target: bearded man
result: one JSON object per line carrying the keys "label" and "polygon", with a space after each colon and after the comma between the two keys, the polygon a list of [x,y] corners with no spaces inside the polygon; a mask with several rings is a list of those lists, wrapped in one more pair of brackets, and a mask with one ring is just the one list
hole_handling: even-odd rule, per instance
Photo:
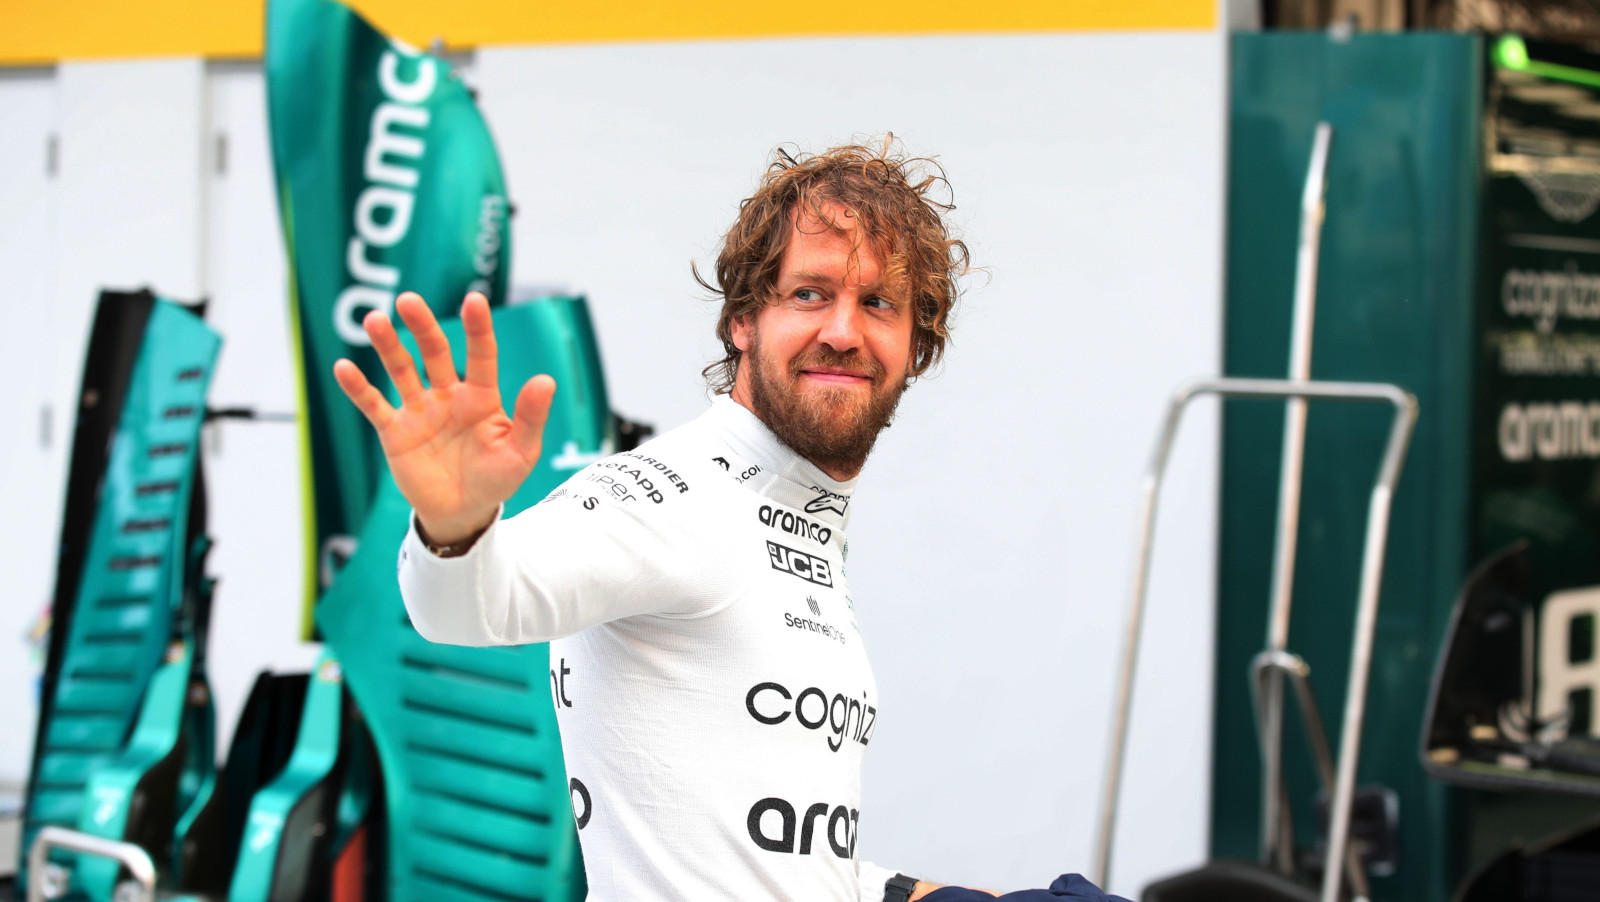
{"label": "bearded man", "polygon": [[496,387],[496,351],[487,303],[471,294],[461,310],[468,342],[465,379],[457,379],[448,344],[421,297],[402,294],[395,307],[415,335],[429,382],[426,388],[387,318],[374,312],[364,324],[401,397],[396,409],[346,360],[334,368],[340,384],[377,430],[394,476],[416,514],[402,550],[399,579],[413,624],[429,640],[468,646],[549,642],[560,730],[592,902],[648,899],[897,902],[919,899],[937,887],[857,859],[863,755],[882,714],[845,576],[845,529],[858,474],[907,385],[941,358],[968,253],[943,220],[949,209],[928,194],[944,181],[935,164],[858,145],[800,158],[780,152],[723,241],[711,289],[723,298],[717,331],[726,355],[705,371],[717,398],[704,415],[635,449],[592,464],[528,511],[501,522],[500,509],[537,462],[554,383],[547,375],[528,381],[507,418]]}

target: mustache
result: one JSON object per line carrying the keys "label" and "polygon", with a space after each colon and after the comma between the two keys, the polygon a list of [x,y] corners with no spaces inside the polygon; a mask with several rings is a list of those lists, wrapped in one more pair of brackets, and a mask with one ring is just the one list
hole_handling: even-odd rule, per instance
{"label": "mustache", "polygon": [[840,352],[824,345],[820,345],[792,359],[789,369],[791,377],[797,378],[803,370],[815,367],[825,367],[847,369],[864,373],[875,383],[880,382],[884,371],[881,364],[862,355],[857,351]]}

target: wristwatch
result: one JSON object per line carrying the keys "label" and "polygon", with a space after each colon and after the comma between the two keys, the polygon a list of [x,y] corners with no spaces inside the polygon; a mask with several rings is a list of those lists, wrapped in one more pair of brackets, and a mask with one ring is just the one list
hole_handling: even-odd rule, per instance
{"label": "wristwatch", "polygon": [[467,553],[481,535],[476,535],[452,544],[444,545],[436,545],[429,539],[418,534],[423,544],[431,553],[440,558],[450,558],[459,557]]}
{"label": "wristwatch", "polygon": [[426,549],[436,556],[442,558],[452,558],[461,556],[467,553],[472,547],[487,531],[488,527],[454,543],[441,545],[436,543],[422,528],[420,523],[413,518],[413,525],[419,539]]}
{"label": "wristwatch", "polygon": [[902,873],[898,873],[886,881],[886,887],[882,902],[908,902],[914,891],[918,881]]}

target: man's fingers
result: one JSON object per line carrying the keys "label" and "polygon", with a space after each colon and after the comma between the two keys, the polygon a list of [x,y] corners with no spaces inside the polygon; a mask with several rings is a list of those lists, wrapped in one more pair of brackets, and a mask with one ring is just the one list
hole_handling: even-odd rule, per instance
{"label": "man's fingers", "polygon": [[394,410],[380,390],[373,386],[358,366],[348,359],[339,359],[334,365],[333,371],[336,381],[355,406],[362,412],[375,429],[382,430],[394,415]]}
{"label": "man's fingers", "polygon": [[467,295],[460,312],[466,335],[466,352],[467,356],[466,381],[470,384],[485,388],[497,388],[497,346],[487,300],[481,293],[472,292]]}
{"label": "man's fingers", "polygon": [[543,433],[556,387],[554,379],[547,375],[537,375],[527,381],[519,392],[515,404],[511,437],[515,444],[532,463],[536,463],[541,446]]}
{"label": "man's fingers", "polygon": [[388,317],[380,311],[373,310],[363,321],[364,328],[398,392],[402,403],[408,403],[420,395],[423,389],[412,358],[401,343]]}
{"label": "man's fingers", "polygon": [[447,388],[458,381],[448,341],[438,324],[434,314],[421,296],[414,292],[404,292],[396,299],[395,308],[416,339],[431,388]]}

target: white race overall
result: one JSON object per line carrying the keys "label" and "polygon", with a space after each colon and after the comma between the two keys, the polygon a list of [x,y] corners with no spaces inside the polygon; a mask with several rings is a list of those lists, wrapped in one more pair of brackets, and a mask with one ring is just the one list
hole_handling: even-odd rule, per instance
{"label": "white race overall", "polygon": [[636,902],[643,899],[824,902],[880,902],[892,871],[857,860],[863,757],[881,711],[844,571],[845,529],[855,481],[838,483],[778,440],[751,412],[724,396],[699,418],[640,447],[589,465],[531,509],[494,525],[462,556],[442,560],[426,549],[413,527],[401,549],[399,579],[414,626],[431,641],[473,646],[550,641],[551,681],[592,902]]}

